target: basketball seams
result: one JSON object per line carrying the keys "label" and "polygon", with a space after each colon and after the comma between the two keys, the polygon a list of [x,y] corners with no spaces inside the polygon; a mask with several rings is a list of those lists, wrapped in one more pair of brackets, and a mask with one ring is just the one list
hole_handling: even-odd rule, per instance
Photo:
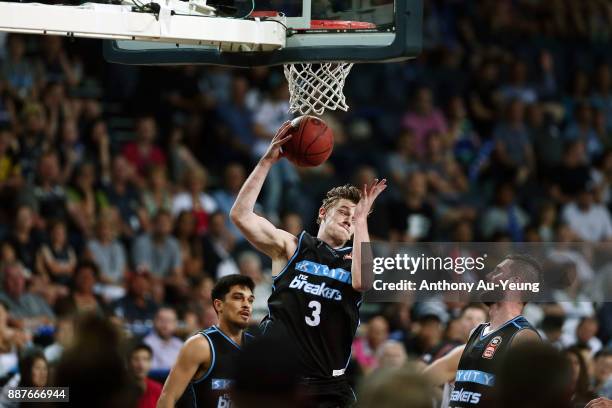
{"label": "basketball seams", "polygon": [[316,152],[305,153],[304,155],[307,156],[314,156],[327,153],[333,149],[333,147],[331,147],[327,149],[322,151]]}
{"label": "basketball seams", "polygon": [[[294,138],[288,143],[288,159],[294,162],[295,165],[308,167],[316,166],[325,161],[330,156],[334,143],[333,136],[329,127],[322,119],[310,115],[306,115],[299,119],[298,125],[293,130]],[[309,153],[310,149],[318,151]],[[326,150],[319,150],[323,147]],[[309,140],[304,141],[305,137]],[[322,140],[320,136],[324,136]]]}
{"label": "basketball seams", "polygon": [[328,127],[328,126],[322,122],[320,123],[324,126],[321,126],[321,130],[319,132],[316,136],[306,148],[305,147],[304,154],[306,155],[308,154],[308,150],[318,139],[322,134],[324,134]]}
{"label": "basketball seams", "polygon": [[298,147],[297,152],[302,152],[302,148],[303,134],[304,131],[309,118],[310,117],[304,117],[300,122],[298,129],[299,138],[299,143]]}
{"label": "basketball seams", "polygon": [[308,151],[312,145],[316,143],[320,136],[324,134],[328,128],[328,127],[324,122],[317,119],[321,124],[320,128],[321,128],[317,134],[310,143],[304,150],[302,155],[305,160],[303,161],[305,162],[311,165],[313,164],[307,160],[306,159],[310,156],[311,156],[308,152]]}
{"label": "basketball seams", "polygon": [[304,161],[302,160],[303,156],[301,148],[302,148],[303,134],[306,126],[309,119],[309,117],[304,117],[300,120],[297,132],[299,135],[299,142],[298,147],[295,153],[296,153],[298,157],[296,157],[300,165],[304,165]]}

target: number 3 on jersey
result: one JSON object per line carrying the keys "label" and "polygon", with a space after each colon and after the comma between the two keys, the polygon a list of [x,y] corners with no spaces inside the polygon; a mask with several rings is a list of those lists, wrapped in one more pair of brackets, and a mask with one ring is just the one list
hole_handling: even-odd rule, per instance
{"label": "number 3 on jersey", "polygon": [[321,306],[320,302],[314,300],[309,302],[308,307],[312,309],[312,311],[311,316],[307,316],[305,317],[305,321],[308,325],[313,327],[318,326],[320,322],[320,318]]}

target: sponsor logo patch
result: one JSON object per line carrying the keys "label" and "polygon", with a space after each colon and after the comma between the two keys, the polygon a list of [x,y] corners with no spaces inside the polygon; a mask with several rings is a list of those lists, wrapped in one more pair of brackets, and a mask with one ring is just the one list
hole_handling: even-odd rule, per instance
{"label": "sponsor logo patch", "polygon": [[502,342],[502,340],[501,336],[496,336],[489,342],[484,351],[482,355],[482,358],[488,359],[492,359],[496,351],[496,350]]}

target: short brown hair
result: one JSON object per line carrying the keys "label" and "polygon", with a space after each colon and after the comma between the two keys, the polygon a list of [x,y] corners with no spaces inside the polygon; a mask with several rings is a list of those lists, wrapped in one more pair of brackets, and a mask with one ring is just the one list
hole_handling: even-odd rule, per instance
{"label": "short brown hair", "polygon": [[[350,184],[346,184],[346,185],[335,187],[328,191],[322,203],[322,207],[327,210],[332,207],[341,199],[346,199],[356,204],[360,201],[361,197],[361,193],[358,188]],[[317,219],[317,224],[321,223],[320,216]]]}

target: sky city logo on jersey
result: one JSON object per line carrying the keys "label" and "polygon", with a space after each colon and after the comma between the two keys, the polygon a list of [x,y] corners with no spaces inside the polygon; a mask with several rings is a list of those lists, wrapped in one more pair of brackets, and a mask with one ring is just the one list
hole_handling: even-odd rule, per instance
{"label": "sky city logo on jersey", "polygon": [[493,374],[477,370],[458,370],[456,374],[455,381],[458,382],[467,382],[479,384],[491,387],[495,385],[495,375]]}
{"label": "sky city logo on jersey", "polygon": [[450,401],[455,402],[467,402],[471,404],[478,404],[481,397],[481,393],[478,393],[470,391],[466,391],[463,389],[458,390],[454,390],[451,394]]}
{"label": "sky city logo on jersey", "polygon": [[327,288],[325,282],[318,284],[312,284],[307,281],[308,276],[300,275],[294,277],[289,286],[291,288],[295,289],[302,290],[307,293],[329,299],[338,301],[342,300],[342,296],[340,291],[336,289],[331,288]]}
{"label": "sky city logo on jersey", "polygon": [[299,262],[295,265],[295,269],[298,271],[317,276],[330,278],[350,285],[352,278],[351,273],[341,268],[335,268],[331,269],[326,265],[321,264],[314,262],[305,260]]}
{"label": "sky city logo on jersey", "polygon": [[228,379],[212,379],[211,382],[211,388],[214,390],[225,390],[229,389],[232,383],[232,380]]}

